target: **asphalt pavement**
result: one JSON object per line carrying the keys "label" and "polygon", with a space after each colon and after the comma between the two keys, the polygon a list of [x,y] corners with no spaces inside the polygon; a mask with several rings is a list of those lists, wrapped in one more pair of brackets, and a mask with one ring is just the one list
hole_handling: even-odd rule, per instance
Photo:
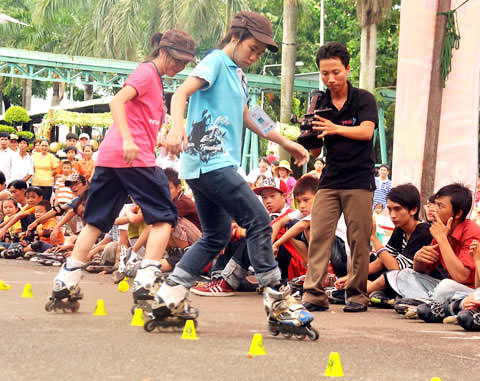
{"label": "asphalt pavement", "polygon": [[[458,326],[426,323],[414,320],[407,320],[393,311],[370,308],[367,313],[344,314],[340,306],[332,306],[328,312],[316,312],[313,326],[318,329],[320,336],[316,342],[271,336],[268,331],[261,296],[255,293],[240,293],[232,297],[210,298],[192,295],[192,304],[200,309],[197,331],[198,340],[181,340],[182,330],[145,332],[143,328],[130,326],[132,299],[130,292],[120,293],[111,280],[111,276],[86,273],[80,285],[85,296],[77,313],[45,313],[44,306],[51,292],[52,280],[58,269],[24,261],[0,259],[0,279],[10,284],[10,291],[0,291],[0,380],[214,380],[309,380],[330,379],[324,375],[331,352],[338,352],[345,380],[431,380],[433,376],[444,380],[480,380],[480,333],[466,332]],[[247,356],[254,333],[262,334],[266,355],[251,358]],[[106,316],[93,315],[98,298],[105,301]],[[33,298],[21,298],[25,283],[32,284]]]}

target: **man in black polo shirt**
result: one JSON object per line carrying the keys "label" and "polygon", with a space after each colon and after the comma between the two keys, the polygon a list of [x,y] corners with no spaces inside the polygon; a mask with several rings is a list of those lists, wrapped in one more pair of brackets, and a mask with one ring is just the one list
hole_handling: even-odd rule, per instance
{"label": "man in black polo shirt", "polygon": [[378,114],[375,100],[372,94],[367,91],[353,87],[347,80],[350,70],[349,62],[350,56],[346,48],[340,43],[329,42],[318,49],[316,59],[322,78],[327,90],[323,97],[318,97],[317,108],[330,108],[327,118],[315,116],[314,129],[320,132],[319,137],[324,139],[324,144],[327,151],[326,166],[323,170],[319,183],[319,189],[315,197],[311,217],[311,232],[308,256],[308,269],[304,286],[303,302],[305,307],[311,311],[327,310],[330,305],[321,283],[327,274],[330,254],[339,217],[343,213],[346,221],[348,242],[350,246],[352,259],[348,283],[345,289],[347,301],[344,312],[361,312],[367,310],[369,299],[366,291],[369,260],[369,239],[372,227],[372,203],[375,186],[374,177],[374,164],[373,133],[378,123]]}

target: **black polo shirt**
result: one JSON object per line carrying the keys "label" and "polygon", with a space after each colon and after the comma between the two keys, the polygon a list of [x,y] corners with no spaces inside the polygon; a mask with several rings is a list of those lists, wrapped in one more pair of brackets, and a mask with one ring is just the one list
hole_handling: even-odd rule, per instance
{"label": "black polo shirt", "polygon": [[[375,154],[373,144],[373,138],[367,141],[354,140],[338,135],[329,135],[324,138],[324,145],[327,151],[326,160],[326,166],[323,170],[319,183],[319,188],[344,189],[360,189],[375,190],[374,176]],[[341,110],[337,110],[331,101],[330,91],[328,89],[317,102],[317,108],[329,107],[333,110],[325,117],[331,120],[335,124],[354,128],[364,121],[373,121],[376,129],[378,125],[378,114],[376,102],[373,95],[364,89],[355,88],[348,81],[348,94],[347,99]]]}

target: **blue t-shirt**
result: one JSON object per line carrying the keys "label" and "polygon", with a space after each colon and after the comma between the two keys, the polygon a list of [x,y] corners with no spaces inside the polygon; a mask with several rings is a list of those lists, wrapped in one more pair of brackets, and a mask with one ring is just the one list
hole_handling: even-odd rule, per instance
{"label": "blue t-shirt", "polygon": [[243,126],[243,112],[247,103],[248,95],[245,76],[239,67],[221,50],[215,50],[204,58],[189,75],[200,78],[206,81],[207,85],[197,91],[190,97],[186,130],[188,137],[188,144],[181,156],[181,164],[180,177],[186,179],[198,178],[201,174],[229,166],[239,167],[241,157],[241,142]]}

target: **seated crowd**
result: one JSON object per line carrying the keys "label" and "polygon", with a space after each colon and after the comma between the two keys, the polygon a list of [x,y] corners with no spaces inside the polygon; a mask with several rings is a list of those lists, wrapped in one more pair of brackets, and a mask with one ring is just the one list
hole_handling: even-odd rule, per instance
{"label": "seated crowd", "polygon": [[[425,208],[425,222],[420,217],[422,210],[419,191],[413,184],[403,184],[392,188],[388,175],[388,166],[382,165],[379,170],[372,214],[373,224],[367,289],[372,306],[391,307],[408,318],[420,318],[428,322],[456,322],[468,330],[480,330],[480,227],[468,217],[473,203],[472,192],[463,185],[455,183],[444,186],[431,196]],[[0,148],[4,151],[0,159],[0,215],[0,256],[7,259],[24,258],[46,265],[60,266],[72,250],[77,236],[83,226],[82,217],[88,194],[88,186],[95,170],[92,146],[88,144],[88,135],[82,133],[79,143],[75,134],[67,134],[67,146],[55,156],[48,152],[48,142],[40,141],[30,156],[25,147],[29,143],[23,140],[18,144],[8,144],[9,137],[0,132]],[[314,169],[298,179],[294,178],[288,161],[279,161],[273,155],[260,159],[258,168],[252,170],[246,179],[267,210],[271,221],[273,250],[283,278],[300,294],[307,269],[307,263],[312,205],[325,161],[321,158],[315,159]],[[131,197],[118,216],[110,232],[102,236],[90,252],[86,270],[92,272],[113,273],[113,280],[116,284],[126,276],[134,277],[142,259],[151,227],[144,222],[141,209]],[[206,281],[201,281],[190,291],[201,296],[229,296],[239,291],[254,291],[258,285],[249,261],[245,229],[232,221],[230,242],[204,270]],[[161,265],[162,272],[170,272],[188,248],[202,236],[201,227],[194,203],[174,169],[175,159],[157,160],[165,165],[164,172],[169,182],[171,197],[178,209],[178,221],[172,231]],[[322,281],[331,303],[345,303],[345,287],[349,279],[350,253],[345,222],[342,215],[338,222],[330,256],[329,275]],[[3,160],[9,154],[10,164]]]}

